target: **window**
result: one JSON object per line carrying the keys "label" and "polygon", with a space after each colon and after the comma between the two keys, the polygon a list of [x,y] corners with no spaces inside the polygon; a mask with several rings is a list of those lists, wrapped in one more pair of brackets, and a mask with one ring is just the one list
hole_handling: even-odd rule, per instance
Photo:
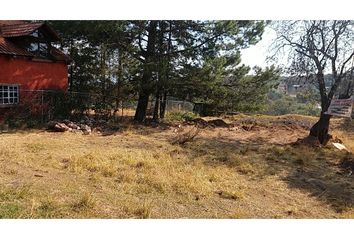
{"label": "window", "polygon": [[36,37],[38,38],[39,36],[39,31],[37,30],[35,31],[31,34],[31,36]]}
{"label": "window", "polygon": [[39,57],[48,58],[49,54],[49,43],[43,35],[39,30],[36,30],[36,31],[32,33],[28,39],[28,42],[26,47],[28,51]]}
{"label": "window", "polygon": [[39,52],[38,51],[38,43],[31,43],[28,49],[28,51],[32,52],[33,53]]}
{"label": "window", "polygon": [[30,52],[38,56],[42,57],[47,58],[49,54],[49,48],[47,43],[36,42],[32,42],[27,49]]}
{"label": "window", "polygon": [[39,55],[42,56],[47,57],[49,52],[48,49],[48,44],[44,43],[39,43],[39,48],[38,52],[39,50]]}
{"label": "window", "polygon": [[6,105],[17,104],[19,99],[19,91],[18,85],[0,85],[0,105]]}

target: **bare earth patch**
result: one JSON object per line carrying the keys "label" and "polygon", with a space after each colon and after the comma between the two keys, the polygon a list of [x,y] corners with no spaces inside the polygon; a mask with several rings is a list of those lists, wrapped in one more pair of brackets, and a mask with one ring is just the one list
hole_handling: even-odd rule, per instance
{"label": "bare earth patch", "polygon": [[[352,162],[353,154],[330,147],[312,147],[304,145],[292,145],[298,140],[307,136],[309,128],[316,118],[292,115],[277,117],[239,115],[223,119],[229,126],[205,126],[192,141],[181,144],[172,144],[179,135],[187,132],[194,126],[186,124],[160,127],[151,127],[135,125],[126,125],[124,130],[107,135],[101,134],[84,135],[75,133],[55,133],[37,130],[0,134],[0,218],[354,218],[354,186],[353,175],[343,162]],[[341,139],[346,147],[353,153],[354,149],[353,122],[333,119],[332,134]]]}

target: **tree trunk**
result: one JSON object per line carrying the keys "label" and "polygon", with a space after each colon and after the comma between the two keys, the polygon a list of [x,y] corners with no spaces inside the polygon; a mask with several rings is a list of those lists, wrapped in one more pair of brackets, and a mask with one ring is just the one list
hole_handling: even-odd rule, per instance
{"label": "tree trunk", "polygon": [[310,136],[316,137],[322,145],[326,145],[330,138],[330,136],[328,133],[330,122],[331,115],[326,115],[328,114],[321,113],[320,119],[314,124],[310,130]]}
{"label": "tree trunk", "polygon": [[105,44],[103,44],[101,45],[100,54],[101,52],[100,61],[100,73],[101,83],[102,105],[100,106],[101,114],[103,109],[104,113],[107,108],[106,103],[107,105],[106,94],[106,57],[107,59],[106,53],[106,49]]}
{"label": "tree trunk", "polygon": [[158,122],[159,114],[159,104],[160,92],[158,89],[155,96],[155,101],[153,115],[153,120],[154,122]]}
{"label": "tree trunk", "polygon": [[134,120],[138,122],[142,122],[145,120],[146,116],[147,108],[150,94],[144,91],[141,91],[139,94],[138,104],[137,107],[135,115]]}
{"label": "tree trunk", "polygon": [[167,99],[167,92],[165,91],[161,97],[160,110],[160,118],[163,119],[164,119],[165,115],[167,102],[166,103]]}
{"label": "tree trunk", "polygon": [[321,98],[321,107],[322,111],[321,112],[320,119],[311,127],[309,135],[317,138],[322,145],[326,145],[330,138],[330,136],[328,133],[330,122],[331,115],[328,115],[324,113],[327,111],[330,104],[331,100],[327,95],[325,86],[324,75],[322,70],[320,66],[318,66],[317,81],[318,81]]}
{"label": "tree trunk", "polygon": [[[118,61],[118,72],[116,76],[117,77],[116,88],[116,111],[114,115],[119,111],[119,105],[120,101],[122,104],[121,109],[122,107],[122,113],[123,111],[123,97],[121,93],[121,86],[123,81],[122,77],[123,71],[121,55],[120,51],[119,50]],[[122,115],[121,117],[123,117],[123,113]],[[119,113],[118,114],[119,116]]]}
{"label": "tree trunk", "polygon": [[148,33],[148,41],[146,50],[144,54],[146,58],[144,65],[143,75],[140,83],[141,87],[139,92],[139,96],[138,103],[134,119],[136,121],[140,122],[145,121],[148,104],[149,97],[151,92],[152,92],[151,87],[151,81],[153,68],[155,67],[155,49],[156,37],[157,25],[157,21],[150,21]]}

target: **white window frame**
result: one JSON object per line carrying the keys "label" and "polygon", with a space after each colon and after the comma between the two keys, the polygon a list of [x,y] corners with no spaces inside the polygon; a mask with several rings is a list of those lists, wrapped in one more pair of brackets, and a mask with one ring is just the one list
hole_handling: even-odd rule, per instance
{"label": "white window frame", "polygon": [[19,85],[17,84],[12,84],[0,83],[0,106],[2,106],[15,105],[19,103]]}

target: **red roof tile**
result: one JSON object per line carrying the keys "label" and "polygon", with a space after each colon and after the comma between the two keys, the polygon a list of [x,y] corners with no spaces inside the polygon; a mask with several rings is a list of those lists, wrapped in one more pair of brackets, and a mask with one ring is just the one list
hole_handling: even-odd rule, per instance
{"label": "red roof tile", "polygon": [[7,25],[3,25],[1,28],[1,35],[4,37],[13,37],[24,36],[29,35],[42,26],[45,23],[26,23],[24,24]]}
{"label": "red roof tile", "polygon": [[40,28],[41,28],[47,32],[53,41],[59,41],[60,39],[56,32],[44,22],[30,22],[30,23],[22,21],[14,21],[11,25],[11,21],[0,21],[0,36],[7,37],[15,37],[26,36],[31,34],[36,30]]}
{"label": "red roof tile", "polygon": [[26,21],[18,20],[0,20],[0,26],[5,25],[9,25],[22,24],[27,23]]}
{"label": "red roof tile", "polygon": [[[16,45],[12,42],[11,38],[16,37],[25,36],[29,35],[39,28],[42,28],[52,40],[56,41],[60,39],[59,38],[55,31],[52,29],[45,23],[34,22],[30,23],[23,21],[12,21],[0,20],[0,54],[18,56],[37,57],[25,49],[21,47]],[[50,52],[50,56],[48,59],[59,61],[71,62],[70,58],[58,49],[51,47]]]}
{"label": "red roof tile", "polygon": [[9,41],[2,37],[0,37],[0,54],[12,55],[23,56],[28,56],[33,57],[33,54],[23,49],[18,47]]}

